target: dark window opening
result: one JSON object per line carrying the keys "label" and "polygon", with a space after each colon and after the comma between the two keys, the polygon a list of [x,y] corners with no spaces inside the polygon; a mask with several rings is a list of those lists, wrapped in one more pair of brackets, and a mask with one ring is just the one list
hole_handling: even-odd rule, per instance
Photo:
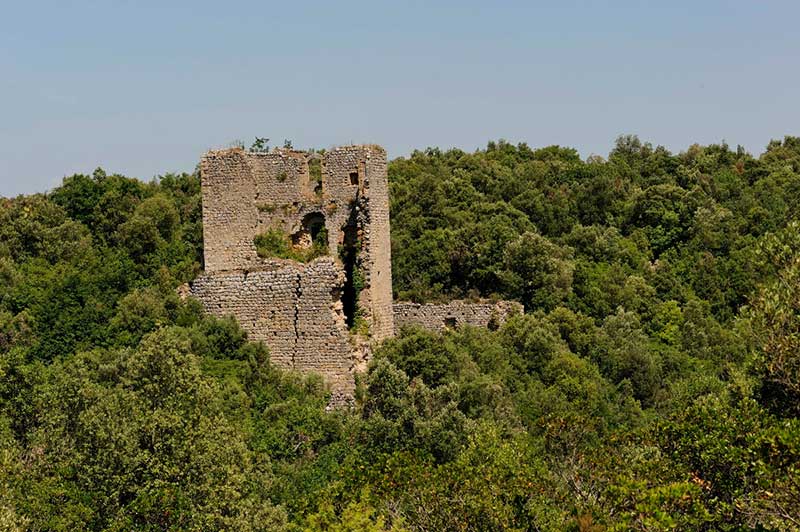
{"label": "dark window opening", "polygon": [[445,327],[449,329],[455,329],[457,323],[456,318],[452,317],[447,317],[449,318],[445,318],[444,323]]}
{"label": "dark window opening", "polygon": [[316,242],[321,232],[325,228],[324,222],[324,218],[316,218],[308,225],[308,229],[310,233],[312,241]]}
{"label": "dark window opening", "polygon": [[357,302],[359,287],[355,278],[357,273],[357,268],[356,264],[357,256],[358,231],[356,226],[352,225],[347,225],[344,230],[344,238],[341,255],[346,277],[343,289],[342,300],[343,310],[348,328],[352,328],[355,323],[355,319],[357,310]]}
{"label": "dark window opening", "polygon": [[359,175],[357,171],[355,171],[349,173],[350,184],[353,185],[358,185],[359,183]]}

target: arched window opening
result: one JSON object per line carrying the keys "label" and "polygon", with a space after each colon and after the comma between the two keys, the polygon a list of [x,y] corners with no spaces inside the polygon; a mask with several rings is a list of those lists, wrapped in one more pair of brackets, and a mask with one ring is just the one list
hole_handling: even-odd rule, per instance
{"label": "arched window opening", "polygon": [[327,253],[328,247],[327,231],[325,228],[325,218],[321,213],[315,212],[306,215],[302,220],[300,229],[292,235],[292,247],[297,250],[316,250],[315,256],[322,255]]}

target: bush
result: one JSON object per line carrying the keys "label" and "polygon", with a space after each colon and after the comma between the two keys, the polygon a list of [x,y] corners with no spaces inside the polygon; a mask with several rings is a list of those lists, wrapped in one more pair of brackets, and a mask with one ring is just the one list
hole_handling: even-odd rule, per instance
{"label": "bush", "polygon": [[304,263],[309,262],[314,259],[328,254],[327,230],[322,227],[315,237],[310,247],[306,249],[300,249],[293,246],[290,237],[286,235],[278,229],[270,229],[257,235],[254,239],[254,243],[256,247],[257,255],[262,258],[275,258],[288,259]]}

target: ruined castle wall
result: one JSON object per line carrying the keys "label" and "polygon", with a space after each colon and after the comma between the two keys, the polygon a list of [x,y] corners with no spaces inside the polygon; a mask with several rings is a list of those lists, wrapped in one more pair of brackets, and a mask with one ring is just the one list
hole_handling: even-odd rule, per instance
{"label": "ruined castle wall", "polygon": [[202,275],[190,284],[191,294],[200,300],[207,312],[218,317],[234,316],[251,341],[262,341],[270,348],[272,361],[280,366],[289,368],[293,366],[293,351],[296,345],[295,316],[298,282],[301,270],[291,265],[276,264],[273,268],[254,272],[228,272]]}
{"label": "ruined castle wall", "polygon": [[[359,218],[360,212],[358,208],[359,200],[364,192],[360,168],[360,159],[363,155],[360,146],[349,146],[333,149],[326,152],[322,160],[322,176],[323,180],[321,208],[326,218],[326,226],[329,237],[329,247],[333,255],[338,254],[338,246],[344,242],[344,232],[346,227],[363,223],[363,215]],[[356,183],[351,182],[350,173],[356,173]]]}
{"label": "ruined castle wall", "polygon": [[296,230],[304,214],[320,210],[320,202],[312,190],[305,153],[288,150],[268,153],[253,153],[238,148],[209,152],[200,160],[203,195],[204,254],[206,272],[256,268],[260,263],[253,240],[256,235],[270,228],[280,229],[288,234]]}
{"label": "ruined castle wall", "polygon": [[271,360],[280,368],[319,372],[332,387],[334,398],[351,396],[354,388],[351,351],[339,297],[343,281],[341,271],[329,257],[322,257],[306,265],[284,260],[268,260],[259,271],[219,272],[199,277],[190,286],[191,294],[199,299],[207,312],[219,317],[234,316],[252,341],[263,341],[270,349]]}
{"label": "ruined castle wall", "polygon": [[438,332],[463,325],[479,327],[497,328],[512,317],[523,313],[523,306],[516,302],[506,301],[474,303],[460,300],[456,300],[445,304],[423,304],[408,302],[399,302],[394,304],[394,319],[395,333],[405,326],[418,326],[433,331]]}
{"label": "ruined castle wall", "polygon": [[367,311],[372,338],[377,341],[390,337],[393,333],[390,229],[389,220],[389,200],[386,167],[386,152],[378,145],[337,147],[326,154],[324,167],[328,181],[326,189],[332,191],[343,190],[352,193],[348,198],[333,198],[339,203],[348,202],[356,212],[348,211],[347,223],[356,222],[360,230],[359,235],[361,246],[358,266],[366,284],[359,297],[359,306]]}

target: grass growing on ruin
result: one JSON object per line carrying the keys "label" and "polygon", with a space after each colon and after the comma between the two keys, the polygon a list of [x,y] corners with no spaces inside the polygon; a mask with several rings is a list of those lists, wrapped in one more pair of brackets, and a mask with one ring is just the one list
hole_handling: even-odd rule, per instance
{"label": "grass growing on ruin", "polygon": [[364,312],[362,308],[357,306],[352,326],[350,328],[350,332],[353,334],[364,337],[371,337],[371,332],[369,323],[364,315]]}
{"label": "grass growing on ruin", "polygon": [[294,260],[300,262],[306,263],[314,259],[328,254],[328,246],[327,241],[328,235],[326,229],[322,228],[316,236],[310,248],[304,249],[299,249],[293,246],[290,237],[278,229],[273,228],[257,235],[254,239],[257,253],[260,258],[278,258]]}
{"label": "grass growing on ruin", "polygon": [[270,229],[257,235],[254,240],[258,256],[262,258],[289,258],[289,242],[285,235],[280,231],[275,229]]}

